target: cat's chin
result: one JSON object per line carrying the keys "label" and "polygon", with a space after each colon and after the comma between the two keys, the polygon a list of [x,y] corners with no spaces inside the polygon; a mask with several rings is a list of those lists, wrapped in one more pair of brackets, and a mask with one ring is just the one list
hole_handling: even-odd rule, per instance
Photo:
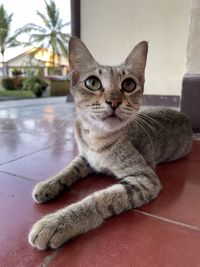
{"label": "cat's chin", "polygon": [[98,129],[102,131],[109,132],[114,132],[118,131],[126,126],[126,122],[123,122],[119,117],[115,116],[107,116],[109,117],[102,119],[104,120],[98,121],[94,121],[93,124],[94,125],[96,129]]}
{"label": "cat's chin", "polygon": [[85,125],[85,127],[95,131],[110,132],[114,133],[115,132],[120,130],[127,126],[130,122],[130,118],[129,120],[120,118],[118,116],[114,115],[109,115],[109,116],[101,118],[102,119],[95,119],[89,116],[83,116],[79,117]]}
{"label": "cat's chin", "polygon": [[116,114],[112,114],[102,119],[102,121],[110,121],[112,124],[113,122],[116,123],[118,121],[122,122],[122,119],[115,115]]}

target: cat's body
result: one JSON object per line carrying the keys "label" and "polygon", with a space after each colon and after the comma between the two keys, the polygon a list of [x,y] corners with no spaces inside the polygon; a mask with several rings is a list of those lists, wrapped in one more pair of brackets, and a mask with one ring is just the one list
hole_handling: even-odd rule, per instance
{"label": "cat's body", "polygon": [[76,38],[72,38],[69,47],[72,78],[71,90],[74,97],[78,117],[76,122],[75,133],[79,150],[79,154],[69,166],[55,176],[37,185],[33,192],[33,197],[36,202],[44,202],[54,198],[66,187],[71,186],[75,181],[84,177],[93,172],[104,173],[116,177],[117,183],[105,189],[96,192],[82,200],[43,218],[34,225],[29,236],[29,242],[39,249],[45,249],[49,246],[55,248],[74,237],[98,226],[107,218],[132,208],[139,207],[157,197],[162,187],[159,179],[154,171],[155,165],[161,162],[179,159],[188,153],[192,144],[192,130],[189,120],[182,114],[176,111],[162,108],[138,113],[141,103],[144,81],[144,74],[147,52],[147,42],[142,42],[135,47],[124,63],[117,67],[101,66],[92,57],[82,42]]}
{"label": "cat's body", "polygon": [[[77,120],[75,129],[77,142],[79,147],[79,151],[82,156],[86,158],[92,168],[97,172],[114,175],[114,173],[111,173],[110,166],[111,160],[115,151],[120,151],[124,148],[127,153],[132,145],[144,158],[147,163],[153,168],[159,163],[169,161],[173,161],[182,157],[190,151],[191,147],[191,135],[192,133],[189,120],[184,115],[179,112],[165,108],[157,108],[151,109],[139,113],[143,121],[130,123],[126,128],[119,131],[114,134],[112,133],[102,133],[87,129],[81,121]],[[123,158],[121,158],[121,153],[117,156],[123,165]],[[113,158],[114,162],[116,162],[116,157]],[[188,143],[184,141],[188,139]],[[109,161],[107,160],[109,156]]]}

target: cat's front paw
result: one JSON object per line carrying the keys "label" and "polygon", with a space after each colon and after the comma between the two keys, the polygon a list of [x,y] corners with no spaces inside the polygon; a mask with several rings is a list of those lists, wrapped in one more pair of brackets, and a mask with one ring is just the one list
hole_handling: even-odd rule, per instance
{"label": "cat's front paw", "polygon": [[66,229],[70,227],[68,227],[65,217],[58,213],[48,215],[43,218],[34,224],[29,234],[29,243],[34,247],[35,247],[40,250],[44,250],[48,248],[49,247],[56,249],[69,239],[69,237],[70,229]]}
{"label": "cat's front paw", "polygon": [[36,185],[33,191],[32,196],[35,202],[40,203],[46,202],[53,199],[59,194],[62,189],[60,183],[56,181],[46,180],[48,181],[41,182]]}

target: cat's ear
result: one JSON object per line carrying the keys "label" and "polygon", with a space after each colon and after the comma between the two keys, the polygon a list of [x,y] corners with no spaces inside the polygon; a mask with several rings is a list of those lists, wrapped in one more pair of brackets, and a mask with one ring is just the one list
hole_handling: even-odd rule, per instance
{"label": "cat's ear", "polygon": [[70,70],[73,72],[79,72],[77,73],[83,72],[88,69],[90,69],[92,65],[96,65],[97,64],[96,62],[85,45],[79,38],[75,37],[71,37],[69,43],[69,62]]}
{"label": "cat's ear", "polygon": [[143,42],[138,43],[131,52],[125,60],[124,65],[131,71],[132,71],[142,79],[143,82],[144,80],[144,75],[146,63],[148,50],[148,43],[145,41],[141,41]]}

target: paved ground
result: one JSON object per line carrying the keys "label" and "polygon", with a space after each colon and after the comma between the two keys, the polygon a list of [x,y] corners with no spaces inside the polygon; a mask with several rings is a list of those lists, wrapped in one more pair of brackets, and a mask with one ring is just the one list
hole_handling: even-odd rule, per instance
{"label": "paved ground", "polygon": [[92,175],[73,186],[71,190],[53,202],[41,205],[35,204],[31,197],[31,191],[36,183],[57,172],[72,160],[77,153],[73,135],[74,110],[73,103],[65,103],[65,97],[59,98],[39,99],[18,101],[0,102],[0,266],[11,267],[47,267],[67,266],[74,267],[161,267],[200,267],[200,222],[199,209],[200,187],[200,141],[195,141],[192,151],[189,156],[179,161],[158,166],[157,172],[162,181],[164,188],[160,195],[156,200],[140,209],[133,210],[108,220],[100,227],[69,242],[59,249],[40,252],[32,248],[27,241],[28,232],[32,225],[38,218],[81,199],[99,189],[106,187],[115,182],[112,177],[98,176]]}
{"label": "paved ground", "polygon": [[57,105],[62,104],[63,106],[66,102],[66,97],[64,96],[62,97],[57,97],[39,98],[27,99],[17,100],[1,101],[0,104],[0,109],[6,108],[17,107],[35,106],[39,106],[52,105],[50,104]]}

